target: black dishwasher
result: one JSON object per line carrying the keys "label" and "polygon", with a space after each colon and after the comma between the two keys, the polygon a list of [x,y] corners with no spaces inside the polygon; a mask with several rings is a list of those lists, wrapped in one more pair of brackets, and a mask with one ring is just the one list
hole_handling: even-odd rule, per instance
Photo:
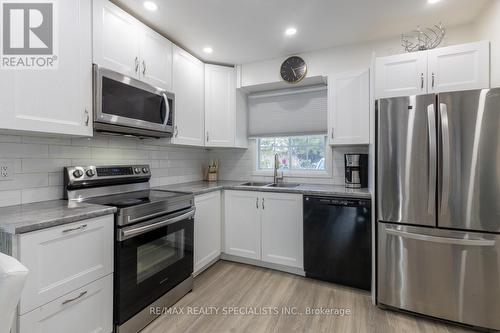
{"label": "black dishwasher", "polygon": [[367,290],[371,290],[371,200],[362,199],[312,196],[304,196],[303,202],[304,206],[304,268],[307,277],[336,283],[348,286]]}

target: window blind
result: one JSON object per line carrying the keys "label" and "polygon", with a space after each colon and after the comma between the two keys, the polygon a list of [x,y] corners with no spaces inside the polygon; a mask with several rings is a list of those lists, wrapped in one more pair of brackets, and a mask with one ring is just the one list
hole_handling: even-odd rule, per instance
{"label": "window blind", "polygon": [[255,137],[278,136],[322,134],[327,133],[327,91],[326,86],[318,86],[291,90],[261,93],[250,95],[248,100],[249,112],[249,137]]}

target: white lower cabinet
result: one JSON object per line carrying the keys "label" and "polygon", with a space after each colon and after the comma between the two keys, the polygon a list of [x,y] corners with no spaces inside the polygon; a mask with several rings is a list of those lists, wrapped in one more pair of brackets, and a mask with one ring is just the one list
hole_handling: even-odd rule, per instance
{"label": "white lower cabinet", "polygon": [[224,252],[227,254],[250,259],[302,269],[303,265],[303,232],[302,195],[298,194],[243,191],[225,191]]}
{"label": "white lower cabinet", "polygon": [[113,275],[111,274],[90,284],[73,291],[59,298],[19,317],[19,333],[109,333],[113,331],[112,325],[113,307]]}
{"label": "white lower cabinet", "polygon": [[17,333],[111,333],[113,329],[113,270],[114,240],[114,216],[112,214],[18,235],[18,260],[29,269],[28,277],[20,299]]}
{"label": "white lower cabinet", "polygon": [[302,195],[281,193],[261,193],[261,204],[262,208],[261,212],[262,234],[262,260],[266,262],[301,268],[303,268],[303,214]]}
{"label": "white lower cabinet", "polygon": [[113,215],[100,217],[19,235],[19,261],[30,270],[20,301],[20,314],[23,314],[113,272],[113,238],[114,222]]}
{"label": "white lower cabinet", "polygon": [[221,250],[221,192],[217,191],[201,195],[195,196],[195,203],[196,211],[194,227],[194,274],[197,275],[199,273],[220,256]]}
{"label": "white lower cabinet", "polygon": [[245,191],[225,191],[224,205],[225,207],[224,233],[224,247],[225,253],[246,258],[260,260],[261,256],[261,236],[259,192]]}

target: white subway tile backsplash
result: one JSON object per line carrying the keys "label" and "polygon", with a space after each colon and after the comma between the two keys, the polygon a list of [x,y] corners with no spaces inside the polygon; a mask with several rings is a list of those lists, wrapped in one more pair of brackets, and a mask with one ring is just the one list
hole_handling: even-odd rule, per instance
{"label": "white subway tile backsplash", "polygon": [[48,158],[48,145],[33,144],[11,143],[0,143],[0,158],[22,158],[28,156],[32,158]]}
{"label": "white subway tile backsplash", "polygon": [[15,175],[14,180],[0,182],[0,206],[4,206],[63,198],[63,167],[71,165],[109,165],[132,164],[149,164],[152,169],[151,185],[157,186],[183,182],[201,180],[203,176],[202,170],[208,163],[208,151],[203,148],[183,148],[168,146],[160,146],[160,144],[166,145],[164,140],[146,140],[97,134],[92,138],[59,138],[6,135],[0,135],[0,158],[11,160],[15,161]]}

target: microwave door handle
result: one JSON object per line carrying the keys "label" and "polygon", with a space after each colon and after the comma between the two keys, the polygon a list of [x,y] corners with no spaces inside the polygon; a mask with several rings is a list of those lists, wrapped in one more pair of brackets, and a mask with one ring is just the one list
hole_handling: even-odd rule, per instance
{"label": "microwave door handle", "polygon": [[192,218],[194,215],[197,208],[193,207],[188,212],[175,217],[164,220],[148,225],[138,227],[126,230],[121,230],[118,236],[120,242],[133,237],[134,237],[162,227],[181,221],[187,219]]}
{"label": "microwave door handle", "polygon": [[170,107],[167,95],[165,94],[167,93],[162,93],[162,94],[164,101],[166,109],[166,113],[163,125],[163,127],[166,127],[170,116]]}

